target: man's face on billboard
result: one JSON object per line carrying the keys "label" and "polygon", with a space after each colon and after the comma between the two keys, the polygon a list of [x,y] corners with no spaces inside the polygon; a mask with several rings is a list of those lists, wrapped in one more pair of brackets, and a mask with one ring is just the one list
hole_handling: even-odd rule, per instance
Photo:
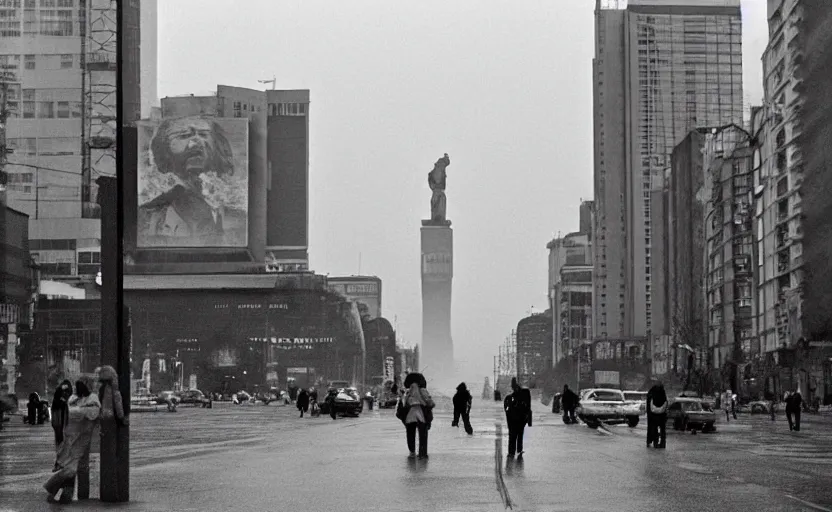
{"label": "man's face on billboard", "polygon": [[186,118],[177,121],[170,127],[168,140],[170,152],[174,160],[174,166],[173,171],[186,185],[201,191],[200,173],[202,173],[211,153],[214,134],[211,123],[203,119]]}

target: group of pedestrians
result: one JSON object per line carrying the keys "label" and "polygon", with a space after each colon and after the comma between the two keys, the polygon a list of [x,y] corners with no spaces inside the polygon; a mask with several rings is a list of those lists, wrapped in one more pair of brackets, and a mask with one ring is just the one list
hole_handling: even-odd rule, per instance
{"label": "group of pedestrians", "polygon": [[[104,438],[115,434],[117,427],[128,424],[128,419],[124,412],[122,398],[118,388],[118,379],[115,370],[110,366],[105,366],[98,369],[98,381],[84,377],[75,382],[74,386],[67,380],[63,381],[55,392],[51,409],[56,451],[56,457],[51,478],[43,485],[48,494],[47,501],[51,503],[58,502],[65,504],[72,503],[77,481],[78,487],[78,500],[89,499],[89,463],[91,442],[96,427],[100,427],[100,435]],[[115,449],[102,442],[102,459],[114,458],[115,454],[106,453],[108,449]],[[60,500],[55,499],[60,492]]]}
{"label": "group of pedestrians", "polygon": [[[428,390],[425,377],[419,373],[410,373],[406,378],[403,386],[406,390],[397,405],[396,415],[405,426],[407,446],[409,451],[409,458],[428,459],[428,433],[432,425],[435,403]],[[523,456],[523,441],[525,426],[532,426],[531,394],[529,390],[520,386],[514,377],[511,382],[512,392],[504,398],[503,405],[509,432],[509,440],[508,457]],[[465,431],[468,435],[474,435],[470,419],[472,396],[464,382],[458,385],[453,400],[453,418],[451,426],[458,428],[461,420]],[[418,435],[418,453],[416,441]]]}

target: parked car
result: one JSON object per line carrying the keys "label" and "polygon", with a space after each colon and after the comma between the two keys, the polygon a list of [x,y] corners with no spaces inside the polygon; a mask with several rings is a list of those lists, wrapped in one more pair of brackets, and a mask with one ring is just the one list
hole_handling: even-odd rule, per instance
{"label": "parked car", "polygon": [[645,403],[645,411],[646,413],[647,392],[643,391],[624,391],[625,400],[640,403]]}
{"label": "parked car", "polygon": [[667,421],[672,423],[674,429],[684,431],[691,430],[694,434],[698,431],[707,432],[711,432],[715,431],[715,426],[716,416],[709,404],[698,398],[690,397],[678,397],[669,400],[667,416]]}
{"label": "parked car", "polygon": [[187,390],[179,392],[176,396],[181,404],[187,404],[195,406],[210,407],[211,401],[203,392],[197,389]]}
{"label": "parked car", "polygon": [[626,400],[622,390],[600,388],[581,390],[579,395],[580,401],[575,411],[579,419],[592,428],[597,428],[601,423],[612,424],[620,424],[625,423],[631,428],[637,426],[639,422],[639,416],[645,412],[646,405]]}
{"label": "parked car", "polygon": [[[361,413],[363,409],[363,405],[357,390],[355,387],[337,388],[337,394],[334,401],[335,412],[338,413],[352,416],[356,416]],[[330,405],[326,400],[322,400],[319,404],[321,414],[329,414],[330,410]]]}

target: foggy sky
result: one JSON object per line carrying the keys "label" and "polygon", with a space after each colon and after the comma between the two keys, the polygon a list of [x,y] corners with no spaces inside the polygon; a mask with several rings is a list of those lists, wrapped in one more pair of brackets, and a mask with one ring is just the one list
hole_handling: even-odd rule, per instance
{"label": "foggy sky", "polygon": [[[448,216],[454,227],[453,336],[458,360],[466,360],[463,378],[480,381],[492,372],[492,356],[517,322],[533,307],[539,313],[547,309],[547,243],[557,234],[577,230],[579,200],[592,198],[592,91],[591,60],[594,53],[593,0],[501,2],[478,0],[403,2],[356,0],[347,3],[313,0],[293,2],[268,0],[167,0],[159,2],[159,95],[207,94],[220,84],[263,89],[257,80],[277,77],[277,89],[310,89],[310,266],[315,272],[334,275],[370,274],[383,278],[383,313],[410,344],[421,342],[420,259],[419,220],[429,217],[430,192],[425,177],[445,151],[451,156],[447,186]],[[762,95],[760,58],[767,40],[765,0],[744,0],[744,85],[746,101],[757,105]]]}

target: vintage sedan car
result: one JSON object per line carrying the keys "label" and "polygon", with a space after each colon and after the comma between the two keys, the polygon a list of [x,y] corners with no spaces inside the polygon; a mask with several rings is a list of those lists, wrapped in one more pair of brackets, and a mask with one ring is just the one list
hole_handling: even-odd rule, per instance
{"label": "vintage sedan car", "polygon": [[[356,416],[362,412],[363,408],[363,404],[357,389],[353,387],[339,388],[335,397],[334,404],[336,414],[342,414],[352,416]],[[321,414],[329,414],[331,405],[325,398],[319,404]]]}
{"label": "vintage sedan car", "polygon": [[689,431],[695,434],[697,431],[708,432],[715,431],[715,426],[716,416],[713,410],[708,403],[698,398],[688,397],[678,397],[669,400],[669,404],[667,412],[667,421],[672,423],[674,430]]}
{"label": "vintage sedan car", "polygon": [[185,404],[206,408],[211,406],[211,400],[203,394],[203,392],[197,389],[180,391],[176,396],[178,397],[181,404]]}
{"label": "vintage sedan car", "polygon": [[626,400],[624,392],[616,389],[602,389],[587,389],[581,391],[579,397],[580,401],[575,411],[579,419],[592,428],[597,428],[601,423],[612,424],[620,424],[625,423],[631,428],[636,426],[639,422],[639,416],[644,413],[646,405]]}

